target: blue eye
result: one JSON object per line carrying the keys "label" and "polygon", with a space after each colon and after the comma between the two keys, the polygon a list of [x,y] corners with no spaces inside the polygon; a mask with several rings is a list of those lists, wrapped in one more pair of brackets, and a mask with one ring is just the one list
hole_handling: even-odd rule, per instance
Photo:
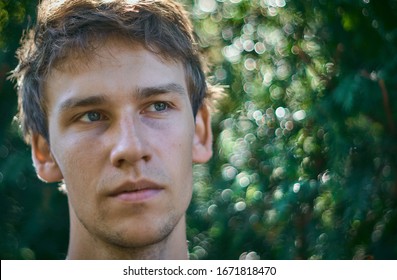
{"label": "blue eye", "polygon": [[154,102],[156,103],[152,103],[147,109],[147,111],[152,112],[162,112],[167,111],[170,107],[170,105],[166,102]]}
{"label": "blue eye", "polygon": [[168,107],[168,105],[164,102],[160,102],[153,104],[153,106],[156,112],[157,111],[163,111],[167,109]]}
{"label": "blue eye", "polygon": [[85,122],[94,122],[98,121],[103,120],[104,117],[100,112],[96,111],[91,111],[89,112],[88,112],[81,117],[81,120]]}

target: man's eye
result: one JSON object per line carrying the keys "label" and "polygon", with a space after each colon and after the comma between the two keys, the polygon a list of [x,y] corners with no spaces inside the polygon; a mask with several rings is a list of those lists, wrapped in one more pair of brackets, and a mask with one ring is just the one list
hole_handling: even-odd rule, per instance
{"label": "man's eye", "polygon": [[81,121],[86,122],[94,122],[103,120],[105,117],[100,112],[96,111],[92,111],[85,113],[80,119]]}
{"label": "man's eye", "polygon": [[148,111],[157,112],[161,112],[166,111],[170,107],[168,103],[164,102],[157,102],[152,104],[148,107]]}

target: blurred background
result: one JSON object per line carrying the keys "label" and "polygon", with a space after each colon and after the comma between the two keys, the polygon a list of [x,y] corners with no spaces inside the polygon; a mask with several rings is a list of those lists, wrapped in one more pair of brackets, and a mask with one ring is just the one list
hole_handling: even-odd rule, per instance
{"label": "blurred background", "polygon": [[[213,118],[214,142],[214,157],[208,164],[195,166],[194,198],[187,213],[190,259],[397,259],[397,0],[183,0],[192,16],[200,42],[211,65],[210,70],[212,83],[225,86],[226,96],[219,101]],[[66,196],[59,191],[56,184],[44,184],[38,180],[32,166],[29,147],[25,145],[13,119],[17,109],[17,100],[13,84],[5,78],[16,65],[15,52],[24,29],[34,22],[37,0],[0,0],[0,259],[65,259],[68,237],[68,216]]]}

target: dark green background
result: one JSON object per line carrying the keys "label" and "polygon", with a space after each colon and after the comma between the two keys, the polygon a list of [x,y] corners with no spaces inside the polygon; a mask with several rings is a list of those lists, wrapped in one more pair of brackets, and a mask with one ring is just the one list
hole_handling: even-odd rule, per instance
{"label": "dark green background", "polygon": [[[397,259],[397,1],[393,0],[301,0],[297,1],[271,0],[185,0],[187,7],[191,12],[203,48],[211,63],[212,82],[226,86],[226,96],[218,102],[213,122],[215,156],[209,164],[194,166],[195,180],[193,201],[188,212],[188,237],[191,259],[231,259],[246,258],[277,259]],[[30,157],[30,150],[22,141],[16,123],[12,124],[17,104],[14,85],[5,78],[16,65],[15,54],[23,29],[34,21],[36,1],[20,0],[0,0],[0,255],[1,259],[61,259],[65,257],[68,235],[68,214],[66,197],[57,190],[57,185],[44,184],[36,178]]]}

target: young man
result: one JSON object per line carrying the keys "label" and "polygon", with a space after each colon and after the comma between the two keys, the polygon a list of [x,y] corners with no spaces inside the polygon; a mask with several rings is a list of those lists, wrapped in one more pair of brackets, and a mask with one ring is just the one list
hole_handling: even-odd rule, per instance
{"label": "young man", "polygon": [[32,147],[32,156],[38,177],[47,182],[62,182],[67,192],[70,216],[70,238],[67,259],[187,259],[185,213],[192,195],[192,163],[204,163],[212,156],[212,136],[206,99],[212,90],[206,83],[191,25],[182,6],[170,0],[71,0],[59,1],[43,1],[39,7],[37,25],[24,41],[18,53],[20,62],[12,76],[17,80],[20,105],[20,119],[25,137]]}

